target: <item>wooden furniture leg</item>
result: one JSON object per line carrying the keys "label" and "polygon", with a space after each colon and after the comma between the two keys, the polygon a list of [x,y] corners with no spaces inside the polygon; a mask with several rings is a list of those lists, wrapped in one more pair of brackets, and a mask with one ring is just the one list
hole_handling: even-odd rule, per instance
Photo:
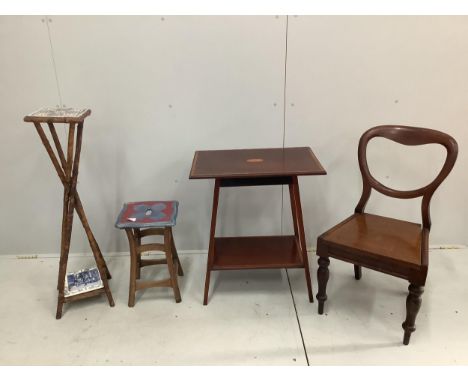
{"label": "wooden furniture leg", "polygon": [[[139,228],[121,227],[125,228],[130,248],[130,271],[129,294],[128,307],[135,307],[136,292],[143,289],[155,287],[169,287],[173,289],[176,302],[181,302],[181,295],[178,283],[177,275],[179,268],[179,264],[178,257],[174,256],[175,246],[172,236],[172,228],[169,226],[166,227],[150,228],[143,229]],[[170,276],[168,279],[158,280],[143,280],[139,279],[140,270],[143,266],[167,264]],[[165,259],[141,259],[142,252],[159,251],[164,252]],[[140,239],[147,236],[164,236],[164,244],[156,243],[142,244]]]}
{"label": "wooden furniture leg", "polygon": [[[97,263],[98,257],[105,270],[107,279],[111,279],[111,275],[103,258],[102,254],[91,230],[84,211],[78,192],[75,189],[75,208],[78,215],[81,221],[89,242],[91,248]],[[48,122],[49,129],[55,145],[63,170],[65,171],[67,164],[54,124],[50,122]],[[59,177],[64,185],[65,186],[63,177],[59,173],[58,169]],[[47,138],[44,136],[46,140],[48,145]],[[110,300],[112,300],[112,296],[110,296]],[[111,305],[113,306],[113,300]],[[49,148],[47,151],[49,152]]]}
{"label": "wooden furniture leg", "polygon": [[404,332],[404,337],[403,341],[404,345],[408,345],[410,341],[411,334],[416,330],[415,321],[421,305],[422,301],[421,295],[422,295],[424,291],[424,287],[416,285],[411,283],[408,288],[409,292],[406,302],[406,308],[407,312],[406,319],[402,325]]}
{"label": "wooden furniture leg", "polygon": [[[112,278],[98,244],[92,232],[86,217],[78,192],[75,189],[75,208],[79,217],[81,221],[89,242],[94,257],[97,263],[100,263],[103,268],[105,269],[106,281]],[[108,295],[108,299],[112,299],[112,295]],[[114,306],[112,301],[111,306]]]}
{"label": "wooden furniture leg", "polygon": [[214,187],[213,200],[212,215],[210,231],[210,237],[208,254],[206,275],[205,284],[203,305],[207,305],[208,301],[208,294],[210,282],[210,275],[214,260],[214,253],[216,224],[218,204],[219,198],[220,180],[216,178]]}
{"label": "wooden furniture leg", "polygon": [[316,296],[319,304],[318,309],[318,314],[323,314],[324,308],[324,304],[327,299],[326,289],[329,276],[329,272],[328,268],[330,263],[329,257],[319,257],[318,261],[319,267],[317,271],[318,287],[318,292]]}
{"label": "wooden furniture leg", "polygon": [[303,222],[302,211],[300,197],[298,180],[297,176],[292,176],[292,183],[290,186],[290,193],[292,188],[291,208],[293,212],[293,218],[295,221],[295,233],[299,243],[303,261],[308,292],[309,300],[311,302],[313,302],[313,296],[307,251],[305,237]]}
{"label": "wooden furniture leg", "polygon": [[289,191],[291,208],[294,233],[297,240],[298,246],[300,248],[299,234],[298,231],[297,217],[295,205],[295,201],[293,184],[291,183],[287,186],[289,186]]}
{"label": "wooden furniture leg", "polygon": [[175,244],[174,237],[172,231],[172,227],[169,227],[171,234],[171,248],[174,258],[178,265],[178,275],[180,276],[184,276],[184,274],[180,260],[178,254]]}
{"label": "wooden furniture leg", "polygon": [[64,188],[63,218],[62,223],[62,233],[61,248],[59,265],[58,282],[58,297],[57,306],[56,319],[60,319],[62,317],[63,305],[65,302],[64,292],[65,284],[66,271],[68,259],[69,244],[68,240],[69,240],[68,232],[69,230],[71,235],[71,228],[70,231],[68,226],[69,206],[69,188],[68,186]]}
{"label": "wooden furniture leg", "polygon": [[[68,241],[68,246],[70,245],[72,225],[76,201],[75,195],[78,195],[76,190],[80,156],[81,151],[83,127],[82,121],[78,126],[75,157],[73,164],[70,193],[70,202],[69,211],[70,221]],[[95,258],[96,264],[99,271],[105,292],[110,306],[115,306],[113,299],[108,283],[107,275],[110,275],[104,259],[95,239],[92,244],[93,254]],[[84,227],[86,232],[92,236],[92,233],[89,227]],[[83,217],[86,218],[83,210]]]}
{"label": "wooden furniture leg", "polygon": [[[138,251],[136,254],[136,279],[140,279],[141,278],[142,258],[141,259],[142,254]],[[133,232],[134,232],[135,242],[136,247],[140,247],[141,243],[140,229],[134,229]]]}
{"label": "wooden furniture leg", "polygon": [[354,266],[354,270],[355,278],[356,280],[360,280],[362,276],[362,271],[361,266],[355,265]]}
{"label": "wooden furniture leg", "polygon": [[60,262],[59,277],[59,293],[58,298],[56,318],[60,319],[62,315],[63,304],[65,303],[65,299],[64,295],[66,271],[72,231],[74,210],[74,190],[76,187],[81,147],[82,129],[78,129],[75,156],[74,161],[73,159],[75,131],[75,124],[71,122],[69,129],[68,136],[67,155],[67,159],[65,171],[66,183],[64,189],[64,209],[66,213],[64,212],[65,221],[62,224],[62,231],[64,234],[64,240],[61,244],[61,253],[62,261]]}
{"label": "wooden furniture leg", "polygon": [[[63,203],[63,207],[61,235],[61,243],[64,243],[65,241],[67,229],[66,225],[66,221],[68,213],[68,201],[67,203],[68,194],[66,185],[64,183]],[[64,262],[64,258],[63,245],[61,244],[59,264],[59,269],[57,285],[57,290],[60,290],[61,280],[61,275],[60,270],[62,269]]]}
{"label": "wooden furniture leg", "polygon": [[129,292],[128,307],[134,307],[135,303],[136,286],[137,266],[137,256],[138,256],[136,248],[136,240],[132,229],[128,228],[129,229],[125,229],[129,243],[130,253],[130,275],[129,288]]}
{"label": "wooden furniture leg", "polygon": [[[64,293],[66,273],[72,230],[74,212],[75,208],[81,220],[89,241],[103,282],[104,290],[108,298],[110,306],[114,306],[114,302],[109,288],[106,275],[110,275],[104,260],[91,231],[88,223],[76,189],[82,140],[83,126],[82,122],[78,123],[75,148],[75,136],[76,124],[71,122],[68,131],[67,154],[66,159],[53,123],[48,123],[60,160],[60,164],[41,125],[39,122],[34,122],[35,127],[48,154],[64,187],[63,213],[62,220],[61,246],[57,287],[59,291],[56,318],[60,319],[62,315],[63,305],[66,301]],[[73,297],[78,300],[78,295]]]}
{"label": "wooden furniture leg", "polygon": [[178,265],[177,261],[174,265],[174,255],[172,251],[172,236],[170,228],[166,227],[164,231],[164,240],[165,254],[167,262],[170,275],[171,284],[174,292],[175,299],[177,303],[181,302],[181,296],[178,284],[177,275],[177,271]]}

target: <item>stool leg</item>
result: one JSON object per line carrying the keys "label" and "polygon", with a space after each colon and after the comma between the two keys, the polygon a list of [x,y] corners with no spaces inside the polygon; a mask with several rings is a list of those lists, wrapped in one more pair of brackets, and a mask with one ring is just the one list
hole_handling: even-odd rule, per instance
{"label": "stool leg", "polygon": [[130,269],[130,277],[129,294],[128,307],[134,307],[135,303],[136,286],[137,264],[136,240],[131,229],[125,229],[128,238],[130,250],[130,258],[131,262]]}
{"label": "stool leg", "polygon": [[175,270],[173,259],[174,254],[172,252],[172,236],[170,228],[165,228],[164,233],[164,239],[165,253],[167,261],[172,286],[174,293],[175,299],[177,303],[181,302],[181,297],[177,277]]}
{"label": "stool leg", "polygon": [[[139,279],[141,278],[141,253],[137,253],[136,260],[136,278]],[[141,244],[140,230],[139,229],[135,229],[134,231],[135,235],[134,234],[136,241],[136,246],[140,246]]]}
{"label": "stool leg", "polygon": [[178,275],[180,276],[184,276],[184,274],[180,260],[176,249],[174,238],[172,232],[172,227],[171,229],[171,248],[174,258],[177,262],[178,266]]}

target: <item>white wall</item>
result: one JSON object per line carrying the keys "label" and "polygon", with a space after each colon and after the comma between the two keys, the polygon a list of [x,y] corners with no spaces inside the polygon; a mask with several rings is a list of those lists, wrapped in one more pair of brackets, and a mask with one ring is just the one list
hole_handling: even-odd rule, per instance
{"label": "white wall", "polygon": [[[383,124],[400,124],[438,129],[451,134],[459,143],[459,156],[455,168],[433,197],[431,209],[432,215],[431,243],[454,243],[467,244],[468,203],[464,194],[468,185],[466,168],[468,160],[465,149],[468,138],[468,17],[364,17],[337,16],[333,17],[291,17],[289,25],[286,146],[309,144],[317,154],[329,175],[318,179],[304,178],[301,184],[309,243],[314,244],[316,236],[353,212],[362,190],[357,158],[357,147],[360,135],[370,127]],[[387,185],[402,189],[414,188],[432,180],[441,168],[445,157],[444,149],[436,146],[416,147],[402,147],[390,141],[376,141],[369,145],[369,162],[376,177]],[[402,201],[389,198],[374,192],[368,205],[368,211],[420,222],[420,199]]]}
{"label": "white wall", "polygon": [[[175,233],[179,249],[207,249],[213,181],[187,180],[194,151],[198,149],[267,147],[281,147],[283,136],[283,102],[286,17],[97,17],[53,16],[48,24],[39,17],[0,17],[0,103],[2,138],[0,154],[1,186],[0,254],[57,253],[59,248],[62,191],[59,181],[32,125],[21,122],[24,115],[40,107],[59,104],[92,108],[92,114],[86,121],[78,187],[91,225],[103,251],[127,251],[124,234],[112,227],[123,201],[147,199],[178,199],[182,205]],[[310,145],[328,172],[328,176],[301,178],[301,189],[308,245],[314,246],[317,235],[352,212],[362,190],[356,155],[358,138],[365,129],[378,124],[394,123],[424,126],[450,132],[458,141],[461,151],[455,169],[433,199],[432,243],[466,243],[466,202],[464,197],[466,157],[464,152],[468,114],[468,17],[289,17],[286,102],[286,146]],[[288,204],[281,221],[281,187],[222,189],[219,216],[219,235],[265,234],[291,231]],[[376,142],[369,149],[377,177],[389,184],[406,188],[429,179],[444,156],[435,148],[398,148],[395,144]],[[393,202],[377,195],[372,198],[368,210],[419,221],[419,201]],[[71,252],[88,251],[86,239],[76,219]],[[417,176],[401,175],[401,166],[416,170]],[[386,153],[399,155],[393,166],[386,158]],[[58,87],[54,72],[55,59]]]}

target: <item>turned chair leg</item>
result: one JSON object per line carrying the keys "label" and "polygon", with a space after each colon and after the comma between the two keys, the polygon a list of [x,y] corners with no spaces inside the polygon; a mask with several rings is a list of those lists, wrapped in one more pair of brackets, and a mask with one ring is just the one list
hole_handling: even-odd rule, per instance
{"label": "turned chair leg", "polygon": [[362,272],[361,267],[362,266],[354,265],[354,272],[355,278],[356,280],[360,280],[362,276]]}
{"label": "turned chair leg", "polygon": [[419,311],[421,304],[422,300],[421,296],[424,291],[424,287],[413,284],[410,284],[408,288],[409,292],[406,302],[406,308],[407,312],[406,319],[402,325],[404,331],[404,335],[403,344],[408,346],[412,332],[414,332],[416,328],[415,323],[416,317]]}
{"label": "turned chair leg", "polygon": [[318,261],[319,267],[317,271],[318,287],[318,292],[316,296],[318,301],[318,313],[323,315],[324,308],[324,304],[327,299],[326,290],[327,284],[329,277],[329,272],[328,268],[330,261],[328,257],[319,257]]}

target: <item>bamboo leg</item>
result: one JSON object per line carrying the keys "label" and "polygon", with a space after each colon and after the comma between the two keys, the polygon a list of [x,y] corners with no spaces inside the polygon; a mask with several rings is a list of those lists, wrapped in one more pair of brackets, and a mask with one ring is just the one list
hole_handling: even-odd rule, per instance
{"label": "bamboo leg", "polygon": [[70,246],[66,244],[68,239],[68,225],[69,193],[68,187],[65,187],[64,192],[63,214],[62,227],[61,252],[60,257],[58,277],[58,283],[57,287],[58,291],[58,297],[57,306],[56,319],[60,319],[62,317],[62,313],[64,301],[64,293],[65,281],[67,265],[68,257],[68,253],[65,249]]}
{"label": "bamboo leg", "polygon": [[104,270],[104,272],[101,272],[101,276],[103,279],[105,274],[107,280],[111,279],[111,275],[109,271],[98,244],[92,232],[88,222],[80,199],[76,190],[75,192],[75,208],[79,217],[81,221],[91,247],[96,263],[100,263]]}
{"label": "bamboo leg", "polygon": [[[63,266],[64,260],[64,254],[62,242],[63,244],[65,241],[67,230],[66,223],[68,212],[68,197],[67,186],[64,186],[63,205],[62,223],[61,236],[61,247],[59,264],[59,268],[57,286],[57,290],[60,290],[61,280],[61,271]],[[65,267],[66,269],[66,264]]]}
{"label": "bamboo leg", "polygon": [[[105,267],[105,272],[107,279],[111,279],[111,275],[103,258],[102,254],[91,230],[88,223],[78,192],[75,189],[75,208],[79,217],[81,221],[91,247],[93,254],[97,261],[98,256]],[[66,161],[55,127],[52,122],[48,124],[61,164],[64,172],[67,166]],[[39,134],[43,142],[46,141],[45,145],[47,150],[49,154],[53,153],[49,143],[42,131],[42,136],[40,132]],[[61,177],[59,173],[59,176],[63,184],[64,182],[64,177]],[[58,172],[60,172],[55,164],[54,165]],[[82,123],[77,127],[80,129],[80,125],[82,129]]]}
{"label": "bamboo leg", "polygon": [[[72,180],[71,197],[71,209],[72,217],[75,207],[75,195],[77,195],[76,189],[81,149],[83,128],[83,123],[79,123],[78,127],[76,147],[75,160],[73,166]],[[96,241],[94,240],[93,247],[94,245],[93,255],[94,255],[97,267],[100,273],[103,284],[104,290],[108,299],[109,304],[112,308],[115,305],[108,283],[107,275],[108,271],[105,261],[100,251]],[[85,230],[85,231],[89,230],[89,234],[92,235],[89,225]],[[83,215],[84,217],[84,210]]]}
{"label": "bamboo leg", "polygon": [[299,186],[297,176],[293,176],[292,190],[293,197],[291,199],[291,207],[293,211],[293,217],[296,216],[297,226],[297,230],[301,251],[304,267],[309,299],[310,302],[313,302],[313,296],[309,266],[306,245],[302,213],[300,197],[299,190]]}
{"label": "bamboo leg", "polygon": [[[66,181],[64,189],[64,199],[63,214],[62,231],[61,254],[58,285],[59,289],[57,308],[56,318],[61,319],[64,301],[64,294],[66,271],[72,230],[74,206],[73,188],[74,184],[76,188],[77,166],[79,163],[79,153],[78,149],[74,164],[73,161],[74,141],[75,129],[75,124],[71,123],[69,128],[68,139],[67,160],[65,169],[65,177]],[[72,165],[74,170],[72,175]]]}
{"label": "bamboo leg", "polygon": [[[87,222],[83,208],[76,189],[82,138],[83,123],[78,123],[78,129],[76,145],[76,151],[74,148],[75,124],[71,123],[69,129],[67,152],[67,159],[66,159],[60,144],[55,128],[52,123],[48,124],[62,165],[61,167],[40,123],[35,122],[34,124],[41,140],[64,187],[64,206],[62,224],[61,254],[59,266],[58,288],[59,290],[59,301],[57,311],[57,318],[61,317],[64,300],[63,293],[65,282],[67,261],[71,237],[74,209],[76,209],[84,228],[91,246],[97,265],[102,277],[105,291],[107,295],[110,305],[114,307],[114,304],[108,284],[106,275],[110,276],[109,272],[101,253]],[[74,150],[75,154],[74,162],[72,159]]]}
{"label": "bamboo leg", "polygon": [[214,260],[214,252],[215,248],[214,246],[216,226],[217,213],[219,196],[220,182],[218,178],[215,181],[213,199],[212,215],[210,231],[210,237],[208,255],[207,264],[207,268],[205,281],[204,298],[203,305],[207,305],[208,301],[208,294],[210,282],[210,276],[212,267]]}
{"label": "bamboo leg", "polygon": [[64,171],[60,166],[60,165],[47,138],[43,129],[40,123],[36,122],[34,124],[41,140],[46,149],[47,152],[59,177],[64,187],[67,182],[66,181]]}
{"label": "bamboo leg", "polygon": [[[63,151],[61,147],[60,142],[53,123],[48,123],[57,151],[63,171],[65,171],[66,167],[66,160]],[[66,218],[68,210],[66,203],[66,196],[67,194],[66,189],[67,185],[63,184],[64,188],[63,207],[62,225],[61,236],[61,243],[63,243],[65,239],[66,231]],[[61,289],[60,288],[60,271],[62,268],[63,259],[63,255],[62,246],[61,247],[61,251],[59,265],[59,272],[57,286],[57,290]]]}
{"label": "bamboo leg", "polygon": [[176,271],[176,267],[174,266],[172,248],[171,244],[172,240],[172,237],[170,228],[165,228],[164,235],[164,240],[165,254],[167,261],[169,271],[170,275],[171,283],[174,293],[175,299],[177,303],[181,302],[181,296],[178,284],[177,276]]}

